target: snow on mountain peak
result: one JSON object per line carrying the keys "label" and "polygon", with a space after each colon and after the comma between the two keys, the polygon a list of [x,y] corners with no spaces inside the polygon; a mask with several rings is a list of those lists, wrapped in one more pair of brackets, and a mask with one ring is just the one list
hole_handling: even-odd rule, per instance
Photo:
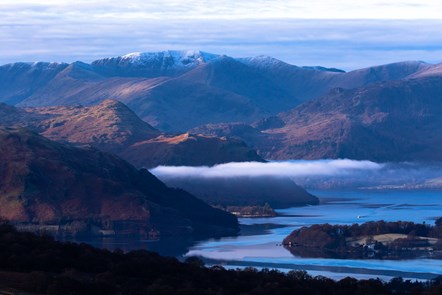
{"label": "snow on mountain peak", "polygon": [[263,67],[272,67],[284,65],[289,65],[284,62],[270,56],[264,55],[259,55],[259,56],[243,58],[236,59],[243,63],[247,65],[251,65]]}
{"label": "snow on mountain peak", "polygon": [[188,51],[172,51],[152,52],[154,53],[146,52],[136,52],[125,55],[121,57],[122,60],[127,61],[134,64],[149,65],[154,64],[161,64],[163,68],[184,67],[189,67],[201,64],[217,58],[220,56],[218,55],[204,52],[196,50],[190,50]]}

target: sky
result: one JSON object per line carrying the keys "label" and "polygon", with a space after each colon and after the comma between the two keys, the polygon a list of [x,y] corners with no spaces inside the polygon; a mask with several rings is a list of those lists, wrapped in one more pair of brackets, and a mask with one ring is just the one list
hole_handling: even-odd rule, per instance
{"label": "sky", "polygon": [[75,1],[51,0],[0,0],[0,64],[18,61],[60,61],[69,62],[80,60],[87,62],[106,57],[117,56],[139,51],[188,50],[198,50],[237,57],[268,55],[296,65],[305,66],[319,65],[350,70],[367,66],[406,60],[421,60],[432,63],[442,62],[442,1],[391,0],[387,1],[360,1],[337,0],[291,0],[216,1],[202,0],[135,0],[131,1],[99,0],[79,0]]}

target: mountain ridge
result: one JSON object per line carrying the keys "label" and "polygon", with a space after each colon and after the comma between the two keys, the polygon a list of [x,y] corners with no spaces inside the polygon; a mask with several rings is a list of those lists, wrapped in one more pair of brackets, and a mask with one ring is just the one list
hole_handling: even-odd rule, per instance
{"label": "mountain ridge", "polygon": [[348,89],[385,81],[404,79],[419,72],[423,73],[436,66],[417,61],[394,63],[347,72],[319,67],[302,67],[291,65],[271,57],[237,58],[197,51],[165,51],[157,53],[136,53],[118,57],[97,60],[89,64],[78,62],[70,64],[40,63],[32,69],[32,65],[12,64],[0,67],[0,101],[19,106],[45,106],[82,104],[87,106],[97,104],[106,99],[114,99],[125,103],[141,118],[157,129],[170,132],[185,132],[190,129],[204,124],[234,122],[251,123],[295,107],[308,100],[324,95],[333,88],[339,87]]}
{"label": "mountain ridge", "polygon": [[442,161],[440,148],[442,141],[442,137],[439,132],[442,124],[441,76],[425,76],[393,81],[386,81],[351,89],[336,88],[319,98],[306,102],[290,110],[251,125],[239,125],[235,123],[206,125],[195,128],[192,131],[215,136],[235,137],[243,140],[258,151],[261,156],[267,159],[281,160],[288,159],[301,159],[348,158],[360,160],[385,161],[399,162],[404,161]]}
{"label": "mountain ridge", "polygon": [[257,154],[242,141],[235,139],[220,138],[187,133],[181,134],[169,134],[161,132],[139,118],[135,113],[122,103],[114,100],[105,100],[99,104],[91,106],[58,106],[22,109],[0,103],[0,123],[7,126],[18,125],[29,128],[48,138],[59,142],[72,144],[78,146],[90,145],[101,150],[116,154],[125,159],[137,167],[151,168],[160,165],[211,165],[228,162],[243,161],[264,161]]}

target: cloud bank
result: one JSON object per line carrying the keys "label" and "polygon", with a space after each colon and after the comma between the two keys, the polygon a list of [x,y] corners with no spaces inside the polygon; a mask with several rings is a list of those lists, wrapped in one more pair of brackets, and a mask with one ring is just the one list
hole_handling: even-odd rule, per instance
{"label": "cloud bank", "polygon": [[136,51],[186,50],[195,49],[238,57],[269,55],[298,66],[311,65],[342,68],[346,70],[404,60],[423,60],[429,62],[442,62],[442,36],[439,32],[442,25],[442,1],[419,2],[410,0],[396,1],[371,1],[364,3],[344,0],[331,2],[323,0],[307,1],[258,0],[254,1],[160,0],[145,1],[137,0],[127,2],[103,0],[87,1],[55,1],[5,0],[0,2],[0,38],[2,42],[0,49],[0,64],[18,61],[60,61],[71,62],[77,60],[88,62],[101,58],[121,55]]}
{"label": "cloud bank", "polygon": [[442,163],[378,163],[367,161],[360,161],[344,159],[338,160],[301,160],[261,163],[254,162],[230,163],[208,167],[182,167],[160,166],[150,171],[166,183],[185,180],[189,181],[229,179],[234,179],[248,178],[253,179],[290,178],[303,187],[311,189],[334,189],[361,188],[384,189],[442,189]]}
{"label": "cloud bank", "polygon": [[243,177],[260,177],[264,176],[277,177],[294,177],[317,176],[338,176],[349,175],[355,173],[370,171],[374,171],[382,169],[384,165],[368,161],[359,161],[343,159],[337,160],[300,161],[271,162],[267,163],[251,162],[230,163],[217,165],[210,167],[203,166],[199,167],[182,166],[178,167],[168,166],[160,166],[151,170],[152,173],[160,178],[172,177],[177,178],[181,177],[186,178],[192,177],[201,178],[220,178]]}
{"label": "cloud bank", "polygon": [[32,16],[52,16],[56,14],[87,19],[112,17],[124,19],[142,18],[147,19],[205,19],[209,18],[228,19],[287,18],[310,19],[442,19],[440,12],[442,8],[442,2],[435,0],[418,1],[414,0],[395,0],[385,1],[381,0],[358,2],[347,0],[336,0],[332,2],[328,0],[295,1],[275,0],[247,0],[241,1],[227,0],[223,1],[203,0],[151,0],[147,1],[139,0],[132,0],[128,2],[113,0],[69,0],[65,1],[51,0],[2,0],[1,7],[8,10],[16,9],[21,15]]}

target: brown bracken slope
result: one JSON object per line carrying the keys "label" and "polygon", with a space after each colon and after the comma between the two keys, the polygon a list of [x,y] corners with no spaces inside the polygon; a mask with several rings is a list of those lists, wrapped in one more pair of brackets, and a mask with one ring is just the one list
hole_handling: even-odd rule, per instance
{"label": "brown bracken slope", "polygon": [[219,138],[211,136],[192,135],[188,134],[170,135],[160,132],[139,118],[126,106],[122,103],[114,100],[106,100],[98,105],[85,107],[81,106],[63,106],[21,109],[10,106],[4,104],[0,105],[0,114],[5,114],[0,119],[1,124],[8,125],[17,124],[31,128],[42,135],[52,140],[79,145],[90,145],[99,149],[116,154],[138,167],[150,168],[160,165],[211,165],[222,163],[240,161],[263,161],[254,150],[246,146],[242,140]]}
{"label": "brown bracken slope", "polygon": [[222,234],[236,232],[237,220],[229,214],[211,207],[182,190],[170,189],[146,170],[138,170],[120,158],[94,149],[81,149],[51,141],[37,134],[20,127],[14,128],[0,127],[0,216],[16,223],[66,225],[93,225],[100,228],[124,231],[128,230],[132,233],[146,232],[152,229],[160,230],[162,234],[199,234],[203,233]]}

